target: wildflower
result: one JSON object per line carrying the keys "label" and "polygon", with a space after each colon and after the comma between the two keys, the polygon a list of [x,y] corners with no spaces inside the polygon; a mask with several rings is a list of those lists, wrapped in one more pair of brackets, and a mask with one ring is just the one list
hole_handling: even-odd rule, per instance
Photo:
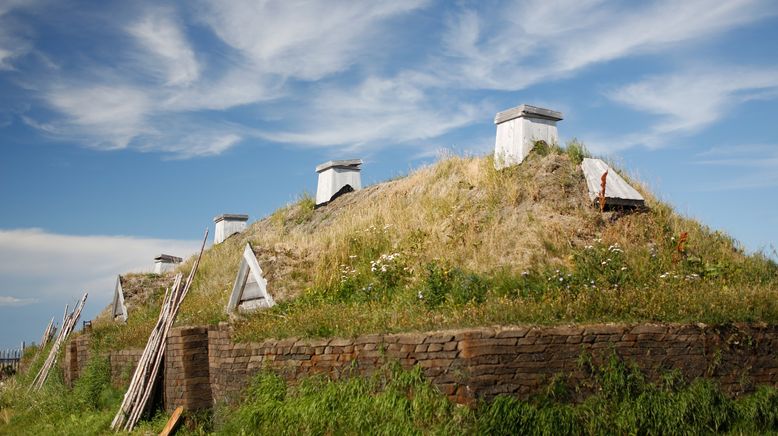
{"label": "wildflower", "polygon": [[424,297],[421,291],[418,291],[418,292],[417,296],[419,300],[423,300],[424,298]]}

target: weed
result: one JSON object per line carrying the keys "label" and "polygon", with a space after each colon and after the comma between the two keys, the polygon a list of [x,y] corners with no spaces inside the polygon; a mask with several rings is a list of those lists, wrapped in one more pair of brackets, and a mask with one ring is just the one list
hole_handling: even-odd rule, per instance
{"label": "weed", "polygon": [[567,142],[566,146],[565,151],[571,162],[576,165],[580,165],[582,163],[583,159],[591,156],[585,145],[576,138],[574,138]]}

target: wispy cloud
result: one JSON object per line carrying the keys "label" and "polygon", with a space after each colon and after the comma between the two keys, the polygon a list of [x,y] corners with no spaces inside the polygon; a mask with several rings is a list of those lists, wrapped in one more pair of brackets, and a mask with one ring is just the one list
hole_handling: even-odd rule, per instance
{"label": "wispy cloud", "polygon": [[353,149],[403,143],[410,141],[437,137],[451,130],[469,124],[491,112],[480,105],[458,102],[439,95],[432,96],[421,86],[414,84],[411,79],[403,77],[392,79],[369,77],[354,88],[337,87],[323,90],[313,98],[311,104],[296,114],[289,114],[288,118],[294,120],[289,131],[262,132],[260,136],[278,142],[285,142],[313,146],[345,145]]}
{"label": "wispy cloud", "polygon": [[[195,13],[236,55],[206,56],[212,62],[206,66],[200,61],[180,18],[172,8],[151,8],[123,27],[137,45],[132,51],[132,63],[159,80],[150,82],[131,70],[100,66],[85,74],[81,71],[59,73],[56,81],[38,87],[44,101],[61,116],[43,120],[25,114],[26,124],[39,129],[49,136],[79,142],[98,149],[134,148],[143,151],[161,151],[178,158],[217,155],[239,143],[254,128],[217,120],[221,117],[198,117],[193,114],[202,111],[226,111],[232,108],[275,99],[284,94],[282,86],[289,79],[312,81],[348,69],[371,51],[370,42],[384,35],[382,24],[388,19],[424,5],[426,0],[406,0],[384,5],[355,5],[306,2],[259,3],[251,2],[202,2]],[[299,145],[311,145],[324,136],[321,132],[309,132]],[[278,133],[279,142],[285,142],[283,133]],[[333,133],[349,137],[345,131]]]}
{"label": "wispy cloud", "polygon": [[146,123],[146,117],[153,105],[151,98],[142,90],[121,86],[60,86],[50,89],[44,97],[57,110],[66,115],[66,119],[51,125],[49,133],[58,133],[65,136],[77,136],[83,132],[93,138],[89,144],[96,148],[115,149],[125,148],[135,137],[150,130]]}
{"label": "wispy cloud", "polygon": [[371,42],[382,35],[383,26],[387,19],[419,8],[427,4],[428,0],[401,0],[389,2],[318,2],[293,0],[280,2],[259,2],[248,0],[227,2],[207,0],[202,2],[202,11],[200,18],[227,44],[239,52],[259,73],[274,74],[306,80],[316,80],[348,68],[371,51]]}
{"label": "wispy cloud", "polygon": [[726,177],[721,177],[720,182],[704,187],[708,191],[717,191],[764,188],[778,186],[778,144],[747,144],[724,147],[715,147],[705,152],[698,154],[694,163],[698,165],[715,166],[729,168]]}
{"label": "wispy cloud", "polygon": [[[13,289],[24,294],[25,298],[19,298],[17,304],[56,299],[64,301],[86,290],[92,295],[92,299],[102,303],[106,302],[111,294],[116,275],[121,273],[151,271],[154,256],[164,253],[185,257],[195,252],[198,246],[197,241],[168,240],[119,236],[83,236],[56,234],[37,229],[17,229],[13,230],[0,230],[0,289]],[[6,303],[17,301],[4,296]]]}
{"label": "wispy cloud", "polygon": [[35,304],[38,300],[34,298],[18,298],[11,296],[0,296],[0,307],[13,307],[24,306],[32,304]]}
{"label": "wispy cloud", "polygon": [[14,70],[13,61],[31,51],[33,46],[26,34],[28,33],[26,28],[12,16],[14,11],[34,6],[38,2],[34,1],[26,2],[22,0],[4,0],[0,5],[0,71],[7,70]]}
{"label": "wispy cloud", "polygon": [[683,72],[651,77],[639,81],[610,91],[606,94],[611,100],[635,110],[656,116],[656,122],[646,130],[633,133],[611,140],[608,149],[612,150],[640,145],[654,148],[670,145],[673,137],[695,133],[731,114],[740,105],[753,99],[771,99],[778,98],[778,67],[767,68],[759,67],[728,67],[719,65],[714,68],[697,69]]}
{"label": "wispy cloud", "polygon": [[200,72],[200,68],[193,50],[183,32],[181,24],[175,19],[171,11],[160,9],[158,10],[150,11],[140,20],[128,26],[128,33],[137,39],[141,46],[151,54],[156,62],[148,64],[149,68],[157,71],[166,77],[166,85],[188,85],[198,79]]}
{"label": "wispy cloud", "polygon": [[565,77],[588,66],[621,58],[670,49],[677,49],[711,35],[778,13],[766,0],[744,0],[714,3],[704,0],[643,2],[639,4],[599,0],[550,2],[540,0],[505,2],[484,12],[466,9],[451,19],[444,39],[445,57],[438,59],[444,84],[455,83],[464,87],[509,90],[519,90],[536,83]]}
{"label": "wispy cloud", "polygon": [[[316,1],[259,2],[202,0],[163,7],[140,4],[126,8],[131,12],[108,17],[105,32],[112,36],[116,54],[91,57],[87,51],[77,65],[72,63],[30,80],[29,88],[54,114],[38,111],[24,115],[27,123],[50,136],[105,150],[129,148],[147,152],[161,152],[176,158],[218,155],[253,136],[272,142],[302,146],[376,150],[387,145],[414,144],[434,139],[493,115],[495,109],[473,90],[512,91],[574,75],[591,66],[626,57],[677,51],[777,13],[768,0],[738,0],[713,4],[705,0],[678,2],[663,0],[633,4],[602,0],[548,2],[515,0],[480,4],[475,8],[453,4],[432,19],[437,20],[428,34],[406,35],[403,19],[435,3],[428,0],[404,0],[378,4]],[[736,78],[738,86],[720,82],[720,75],[686,87],[689,78],[675,73],[666,84],[662,78],[649,79],[610,92],[612,101],[663,117],[652,130],[631,135],[625,142],[655,146],[667,132],[692,132],[718,119],[717,103],[757,97],[743,94],[761,88],[774,72],[749,70],[749,76]],[[702,102],[678,118],[676,92]],[[0,65],[12,55],[0,29]],[[668,102],[652,101],[648,93],[654,89],[671,97]],[[706,90],[723,86],[712,98]],[[55,53],[47,53],[57,66]],[[248,109],[236,117],[237,108]]]}

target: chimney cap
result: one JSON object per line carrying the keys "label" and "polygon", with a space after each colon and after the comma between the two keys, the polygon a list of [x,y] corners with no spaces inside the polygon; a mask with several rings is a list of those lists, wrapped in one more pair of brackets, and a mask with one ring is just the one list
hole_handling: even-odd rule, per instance
{"label": "chimney cap", "polygon": [[349,160],[331,160],[321,164],[316,167],[316,172],[319,173],[331,168],[339,168],[360,170],[359,166],[363,164],[363,161],[360,159],[351,159]]}
{"label": "chimney cap", "polygon": [[224,220],[229,221],[248,221],[249,216],[245,214],[222,214],[217,216],[213,219],[214,223],[217,223]]}
{"label": "chimney cap", "polygon": [[161,254],[154,258],[155,262],[171,263],[180,263],[182,262],[182,258],[166,254]]}
{"label": "chimney cap", "polygon": [[538,118],[554,121],[559,121],[563,119],[563,114],[560,112],[552,110],[524,104],[520,105],[520,106],[497,113],[495,117],[495,124],[499,124],[519,117]]}

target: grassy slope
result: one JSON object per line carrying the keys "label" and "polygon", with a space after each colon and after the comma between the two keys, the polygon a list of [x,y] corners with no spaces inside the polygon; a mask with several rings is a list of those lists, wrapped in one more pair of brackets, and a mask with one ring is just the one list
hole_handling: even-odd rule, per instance
{"label": "grassy slope", "polygon": [[[263,268],[269,271],[270,290],[281,304],[236,321],[237,337],[250,341],[266,337],[347,335],[381,331],[392,331],[509,323],[552,323],[650,320],[654,321],[778,321],[778,266],[760,255],[746,255],[731,238],[677,214],[638,184],[650,210],[623,216],[603,214],[589,204],[576,153],[538,148],[522,165],[496,172],[490,158],[451,157],[399,179],[379,184],[342,197],[325,207],[315,210],[309,196],[278,211],[205,253],[201,269],[179,317],[179,324],[212,323],[227,319],[224,310],[245,242],[257,247]],[[130,313],[134,333],[112,342],[118,346],[142,345],[153,318]],[[679,237],[686,231],[689,242],[679,248]]]}

